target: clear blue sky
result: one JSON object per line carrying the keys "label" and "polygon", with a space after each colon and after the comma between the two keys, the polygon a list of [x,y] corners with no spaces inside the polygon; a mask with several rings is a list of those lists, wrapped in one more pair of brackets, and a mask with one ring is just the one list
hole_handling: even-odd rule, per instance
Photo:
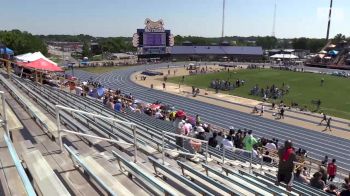
{"label": "clear blue sky", "polygon": [[[78,0],[0,0],[0,30],[16,29],[25,30],[35,34],[88,34],[96,36],[132,36],[136,29],[144,27],[144,19],[148,17],[154,20],[161,18],[165,21],[166,28],[172,30],[174,35],[191,35],[213,37],[219,37],[221,33],[222,0]],[[328,9],[330,0],[277,0],[276,36],[289,38],[306,36],[307,37],[325,37],[327,25]],[[272,35],[274,0],[226,0],[226,25],[225,35],[229,36]],[[331,31],[331,37],[340,32],[350,37],[350,0],[334,0],[334,14]]]}

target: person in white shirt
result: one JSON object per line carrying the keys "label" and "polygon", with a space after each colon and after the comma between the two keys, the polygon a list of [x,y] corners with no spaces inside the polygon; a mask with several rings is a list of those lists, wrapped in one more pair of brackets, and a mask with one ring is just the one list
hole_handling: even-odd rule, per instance
{"label": "person in white shirt", "polygon": [[155,118],[158,119],[162,119],[163,117],[163,116],[160,110],[158,109],[155,114]]}
{"label": "person in white shirt", "polygon": [[271,141],[269,141],[265,146],[265,148],[269,151],[273,151],[277,150],[277,148],[275,144]]}
{"label": "person in white shirt", "polygon": [[83,88],[82,90],[82,87],[78,86],[75,88],[76,94],[77,95],[81,96]]}
{"label": "person in white shirt", "polygon": [[232,139],[230,135],[226,136],[226,138],[222,140],[222,144],[225,149],[227,149],[232,150],[234,145],[232,141]]}
{"label": "person in white shirt", "polygon": [[263,116],[264,110],[265,108],[264,107],[266,106],[262,105],[261,108],[260,116]]}

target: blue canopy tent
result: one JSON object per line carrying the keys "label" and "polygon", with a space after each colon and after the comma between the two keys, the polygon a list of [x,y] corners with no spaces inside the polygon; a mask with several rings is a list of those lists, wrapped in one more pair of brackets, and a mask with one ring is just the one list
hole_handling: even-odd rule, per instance
{"label": "blue canopy tent", "polygon": [[332,56],[336,56],[339,52],[335,50],[332,50],[327,53]]}
{"label": "blue canopy tent", "polygon": [[7,48],[1,48],[0,46],[0,54],[14,55],[14,54],[13,50],[10,49],[6,47]]}

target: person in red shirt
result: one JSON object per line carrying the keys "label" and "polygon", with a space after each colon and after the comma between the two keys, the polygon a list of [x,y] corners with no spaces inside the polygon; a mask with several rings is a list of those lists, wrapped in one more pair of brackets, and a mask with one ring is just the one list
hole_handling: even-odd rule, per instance
{"label": "person in red shirt", "polygon": [[336,160],[337,159],[333,159],[331,163],[328,164],[327,171],[329,177],[328,178],[329,181],[333,181],[334,177],[335,179],[337,169],[337,165],[335,164]]}

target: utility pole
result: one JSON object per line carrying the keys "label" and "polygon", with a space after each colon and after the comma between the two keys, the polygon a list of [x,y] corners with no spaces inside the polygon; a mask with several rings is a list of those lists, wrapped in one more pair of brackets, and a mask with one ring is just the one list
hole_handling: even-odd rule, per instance
{"label": "utility pole", "polygon": [[331,18],[332,10],[333,0],[331,0],[330,3],[329,16],[328,21],[327,34],[326,39],[328,42],[329,38],[329,35],[331,22]]}
{"label": "utility pole", "polygon": [[225,19],[225,0],[223,0],[223,10],[222,15],[223,13],[222,18],[222,31],[221,36],[223,40],[224,37],[224,33]]}
{"label": "utility pole", "polygon": [[276,19],[277,5],[277,0],[275,0],[274,10],[273,19],[272,35],[272,37],[275,37],[275,33]]}

